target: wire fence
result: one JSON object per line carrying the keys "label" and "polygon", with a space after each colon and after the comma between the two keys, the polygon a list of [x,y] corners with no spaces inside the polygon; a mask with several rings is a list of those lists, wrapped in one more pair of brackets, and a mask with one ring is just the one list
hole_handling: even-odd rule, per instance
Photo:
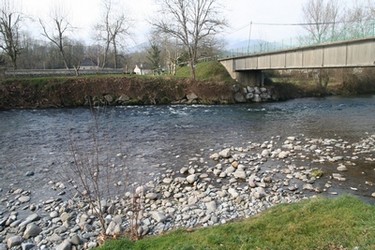
{"label": "wire fence", "polygon": [[252,55],[263,53],[267,53],[274,52],[308,46],[314,46],[322,44],[360,39],[375,37],[375,21],[374,20],[364,23],[352,23],[352,25],[347,25],[344,27],[338,27],[336,31],[334,30],[327,34],[319,37],[309,36],[301,36],[283,40],[275,42],[260,41],[253,42],[250,40],[248,46],[234,49],[223,53],[220,58],[236,57]]}

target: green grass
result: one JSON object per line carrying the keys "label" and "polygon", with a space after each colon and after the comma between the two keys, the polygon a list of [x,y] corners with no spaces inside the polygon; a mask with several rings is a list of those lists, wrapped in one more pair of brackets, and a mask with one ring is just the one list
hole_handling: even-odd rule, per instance
{"label": "green grass", "polygon": [[215,227],[200,229],[193,232],[187,232],[183,230],[178,230],[165,235],[148,237],[140,241],[132,242],[126,239],[106,242],[106,244],[99,249],[103,250],[124,249],[228,249],[323,249],[331,250],[336,249],[352,249],[356,247],[360,249],[375,249],[375,207],[350,196],[344,196],[334,199],[318,198],[294,204],[286,204],[277,206],[255,217],[241,221]]}
{"label": "green grass", "polygon": [[[226,70],[223,65],[216,61],[211,61],[209,62],[202,62],[197,64],[196,67],[196,79],[204,81],[204,80],[225,81],[233,81],[229,74]],[[190,78],[191,76],[190,68],[189,66],[185,66],[178,69],[176,73],[176,77],[185,78]]]}

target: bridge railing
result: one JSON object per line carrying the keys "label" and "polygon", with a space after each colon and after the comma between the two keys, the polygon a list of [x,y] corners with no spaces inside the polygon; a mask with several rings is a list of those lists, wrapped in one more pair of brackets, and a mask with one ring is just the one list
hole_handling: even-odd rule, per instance
{"label": "bridge railing", "polygon": [[323,37],[318,41],[310,36],[301,36],[274,42],[266,42],[268,41],[249,43],[248,47],[237,48],[226,52],[219,56],[221,58],[236,57],[252,55],[263,53],[267,53],[274,52],[296,48],[336,42],[375,37],[375,21],[372,21],[364,23],[352,23],[352,25],[338,28],[336,32],[332,32],[329,36]]}

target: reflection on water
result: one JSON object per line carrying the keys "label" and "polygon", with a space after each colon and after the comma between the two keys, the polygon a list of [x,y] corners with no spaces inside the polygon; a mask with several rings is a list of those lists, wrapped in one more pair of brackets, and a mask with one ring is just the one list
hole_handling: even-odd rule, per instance
{"label": "reflection on water", "polygon": [[[189,157],[206,152],[210,149],[220,149],[227,146],[245,146],[249,141],[258,142],[269,140],[272,136],[279,135],[283,137],[302,134],[312,138],[342,138],[351,142],[355,142],[366,136],[366,133],[375,134],[375,96],[365,98],[337,98],[339,97],[302,99],[279,103],[235,105],[227,106],[146,106],[116,107],[96,110],[98,125],[104,135],[108,157],[114,157],[119,153],[127,155],[125,163],[135,177],[139,175],[145,178],[145,173],[159,171],[155,165],[166,163],[169,167],[185,165]],[[95,124],[90,110],[82,108],[75,109],[13,110],[0,112],[0,188],[6,189],[13,185],[33,190],[45,187],[48,180],[54,178],[54,171],[60,167],[60,162],[69,161],[69,143],[72,139],[84,146],[90,143],[91,129]],[[34,171],[36,175],[31,178],[25,178],[26,171]]]}

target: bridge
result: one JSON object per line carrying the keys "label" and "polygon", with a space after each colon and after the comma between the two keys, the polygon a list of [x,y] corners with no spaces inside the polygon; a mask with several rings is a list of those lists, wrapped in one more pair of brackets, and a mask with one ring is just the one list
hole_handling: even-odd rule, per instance
{"label": "bridge", "polygon": [[227,70],[233,79],[245,84],[255,85],[259,85],[263,84],[264,78],[262,71],[267,70],[309,69],[347,68],[366,67],[371,67],[375,66],[375,37],[337,42],[301,47],[271,52],[261,53],[249,55],[223,58],[219,60]]}

